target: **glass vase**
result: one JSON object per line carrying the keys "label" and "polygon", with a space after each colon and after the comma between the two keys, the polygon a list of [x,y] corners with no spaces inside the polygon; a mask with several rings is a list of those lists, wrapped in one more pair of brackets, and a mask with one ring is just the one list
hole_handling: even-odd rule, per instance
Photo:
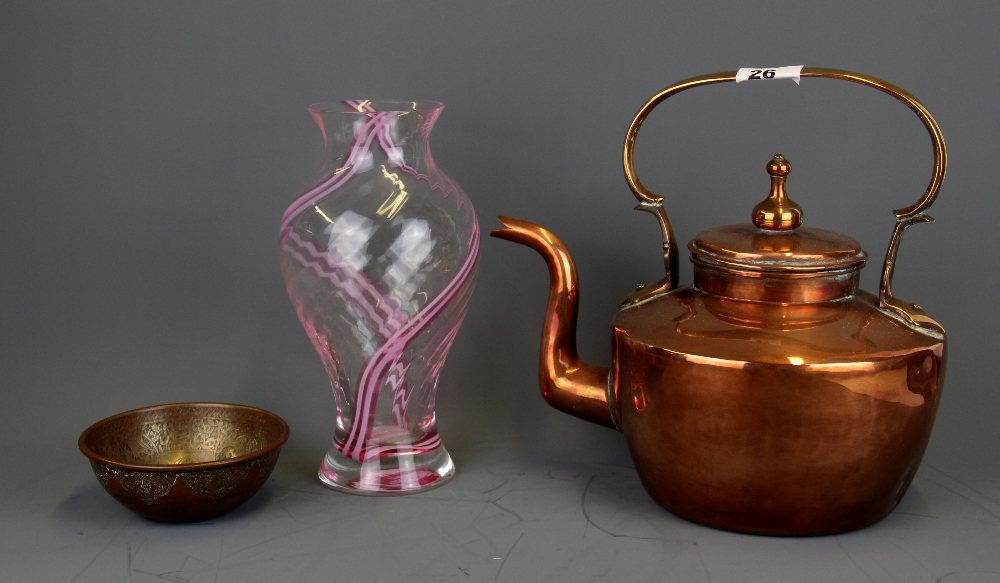
{"label": "glass vase", "polygon": [[333,440],[319,468],[319,479],[331,488],[358,494],[385,495],[417,492],[440,485],[454,475],[454,465],[436,430],[434,407],[439,374],[467,310],[475,283],[480,233],[474,209],[464,192],[434,164],[429,144],[430,132],[444,105],[435,102],[367,101],[316,104],[308,108],[322,133],[326,150],[320,174],[286,209],[280,231],[281,268],[291,302],[331,381],[336,408]]}

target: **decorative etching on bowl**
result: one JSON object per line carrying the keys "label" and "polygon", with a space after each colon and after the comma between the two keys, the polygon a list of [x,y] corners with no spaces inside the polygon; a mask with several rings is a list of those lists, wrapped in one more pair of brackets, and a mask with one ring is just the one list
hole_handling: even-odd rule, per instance
{"label": "decorative etching on bowl", "polygon": [[288,426],[279,417],[263,410],[237,405],[206,403],[185,403],[147,408],[120,414],[97,423],[82,433],[79,443],[81,450],[90,460],[92,468],[100,484],[118,501],[135,512],[155,520],[175,522],[202,520],[221,515],[252,497],[268,477],[276,464],[281,446],[288,438]]}

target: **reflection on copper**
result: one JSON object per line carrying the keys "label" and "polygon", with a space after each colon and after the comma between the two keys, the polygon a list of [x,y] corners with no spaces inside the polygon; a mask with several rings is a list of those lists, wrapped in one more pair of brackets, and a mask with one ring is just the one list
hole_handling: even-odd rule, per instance
{"label": "reflection on copper", "polygon": [[808,371],[815,373],[835,373],[838,384],[853,392],[866,395],[879,400],[915,407],[925,404],[923,393],[934,393],[938,384],[937,371],[938,358],[933,350],[926,353],[914,355],[900,363],[898,359],[876,362],[861,362],[814,364],[807,367]]}
{"label": "reflection on copper", "polygon": [[676,354],[677,357],[687,362],[694,364],[706,365],[710,366],[726,368],[743,369],[750,363],[746,361],[712,357],[693,354]]}
{"label": "reflection on copper", "polygon": [[914,392],[932,395],[936,392],[939,384],[938,379],[939,361],[940,355],[926,354],[908,367],[907,372],[907,386]]}
{"label": "reflection on copper", "polygon": [[781,231],[795,229],[801,225],[803,218],[803,212],[800,206],[787,196],[785,186],[786,179],[791,170],[791,165],[782,154],[776,154],[765,168],[771,177],[771,190],[768,197],[763,201],[755,206],[752,213],[752,223],[759,228]]}
{"label": "reflection on copper", "polygon": [[631,388],[633,397],[632,401],[634,407],[637,412],[642,412],[647,406],[644,386],[641,382],[634,384]]}
{"label": "reflection on copper", "polygon": [[695,267],[694,280],[695,287],[706,294],[746,302],[816,304],[834,301],[853,295],[858,289],[860,275],[858,271],[836,271],[808,277],[803,276],[790,278],[756,273],[754,277],[749,277],[729,271],[714,265],[694,260]]}
{"label": "reflection on copper", "polygon": [[727,269],[752,277],[754,272],[766,272],[768,277],[811,277],[815,272],[862,269],[867,259],[867,254],[855,239],[838,233],[822,229],[802,227],[793,231],[770,231],[759,229],[750,223],[718,226],[703,230],[689,243],[688,247],[696,261],[714,264],[720,269]]}
{"label": "reflection on copper", "polygon": [[755,234],[750,241],[754,249],[772,254],[783,254],[787,256],[798,253],[801,247],[800,238],[792,236],[781,236],[786,233],[768,233],[764,234]]}
{"label": "reflection on copper", "polygon": [[842,301],[834,302],[790,304],[742,301],[707,295],[703,299],[703,306],[717,318],[733,325],[756,330],[773,331],[784,331],[805,329],[832,322],[843,317],[850,308],[850,303]]}

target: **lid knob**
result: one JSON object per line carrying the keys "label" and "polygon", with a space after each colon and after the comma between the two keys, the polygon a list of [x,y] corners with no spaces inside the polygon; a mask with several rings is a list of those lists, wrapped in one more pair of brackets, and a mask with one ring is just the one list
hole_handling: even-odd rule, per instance
{"label": "lid knob", "polygon": [[790,199],[785,192],[785,180],[791,169],[791,165],[782,154],[776,154],[767,165],[767,171],[771,178],[771,188],[768,198],[755,206],[753,210],[752,221],[754,225],[762,229],[777,230],[791,230],[800,226],[803,219],[803,212],[800,206]]}

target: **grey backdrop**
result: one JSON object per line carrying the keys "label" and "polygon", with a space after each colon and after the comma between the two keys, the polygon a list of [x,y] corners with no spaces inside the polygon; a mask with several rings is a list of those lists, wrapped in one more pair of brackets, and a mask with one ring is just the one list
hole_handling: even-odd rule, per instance
{"label": "grey backdrop", "polygon": [[[998,119],[997,107],[1000,3],[852,2],[803,4],[756,0],[749,2],[199,2],[3,3],[0,13],[0,442],[0,578],[11,581],[244,580],[575,580],[638,577],[684,580],[903,580],[994,581],[1000,579],[1000,467],[996,354]],[[609,363],[609,324],[618,301],[637,285],[663,276],[655,221],[634,207],[619,164],[624,133],[637,108],[659,88],[692,75],[749,66],[794,64],[846,68],[881,77],[908,89],[936,115],[949,147],[949,175],[931,213],[939,222],[907,231],[897,271],[896,295],[921,304],[950,332],[946,389],[925,464],[898,514],[858,534],[800,541],[740,536],[690,525],[661,511],[640,492],[621,435],[554,412],[538,396],[535,366],[548,277],[534,252],[486,237],[476,297],[441,378],[437,407],[441,433],[458,466],[458,478],[435,495],[376,501],[334,494],[318,486],[313,474],[332,431],[333,402],[326,377],[287,300],[278,267],[277,230],[282,211],[318,167],[322,141],[304,106],[344,98],[432,98],[448,105],[431,138],[436,160],[470,194],[485,232],[502,213],[544,224],[562,237],[576,256],[582,289],[579,341],[584,358]],[[859,238],[872,257],[863,284],[873,290],[897,208],[917,200],[931,173],[931,149],[925,131],[911,112],[881,93],[847,83],[809,79],[700,89],[671,100],[650,118],[638,143],[637,166],[645,184],[662,195],[682,243],[710,225],[744,221],[768,189],[763,164],[780,151],[794,164],[788,190],[806,211],[806,222]],[[75,444],[80,431],[101,417],[136,407],[184,400],[222,400],[261,406],[285,417],[293,431],[275,476],[258,498],[228,517],[201,526],[165,527],[134,518],[101,491]],[[505,507],[487,492],[511,493]],[[690,282],[690,265],[682,259],[682,283]]]}

